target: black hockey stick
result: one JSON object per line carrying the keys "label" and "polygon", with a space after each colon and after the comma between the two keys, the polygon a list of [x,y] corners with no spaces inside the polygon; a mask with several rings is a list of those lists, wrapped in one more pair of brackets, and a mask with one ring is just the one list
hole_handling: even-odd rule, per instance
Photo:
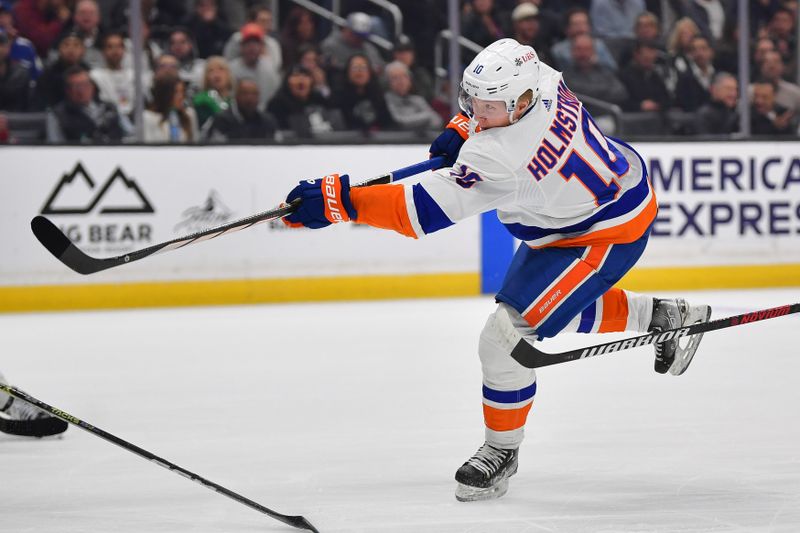
{"label": "black hockey stick", "polygon": [[224,495],[259,512],[296,528],[319,533],[315,527],[302,516],[288,516],[274,511],[222,486],[166,460],[152,453],[100,429],[66,412],[51,406],[10,385],[0,384],[0,389],[10,395],[26,402],[63,420],[156,464],[198,483],[216,492]]}
{"label": "black hockey stick", "polygon": [[[133,262],[157,253],[169,251],[188,245],[251,227],[251,226],[288,215],[294,212],[299,205],[299,200],[290,204],[259,213],[228,223],[118,256],[106,258],[95,258],[86,254],[73,244],[70,240],[53,222],[42,216],[35,216],[31,222],[32,231],[41,244],[55,257],[75,272],[86,275]],[[355,185],[353,187],[360,187],[381,184],[387,184],[440,166],[444,161],[444,157],[435,157],[425,161],[384,174]]]}
{"label": "black hockey stick", "polygon": [[664,331],[657,333],[649,333],[625,339],[557,353],[549,353],[539,350],[522,338],[512,351],[512,357],[523,366],[530,368],[537,368],[605,354],[642,346],[663,342],[693,335],[787,315],[800,312],[800,303],[796,303],[779,307],[756,311]]}

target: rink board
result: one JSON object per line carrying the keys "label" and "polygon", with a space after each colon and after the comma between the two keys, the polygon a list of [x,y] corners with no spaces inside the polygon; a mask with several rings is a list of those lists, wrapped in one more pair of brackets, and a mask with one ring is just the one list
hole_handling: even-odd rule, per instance
{"label": "rink board", "polygon": [[[73,273],[47,254],[31,234],[28,222],[39,213],[53,220],[81,249],[96,257],[116,256],[269,209],[278,204],[297,180],[337,172],[349,172],[355,182],[425,159],[427,146],[168,147],[6,147],[0,150],[4,170],[0,176],[0,244],[5,256],[0,265],[0,311],[97,308],[469,295],[496,291],[516,244],[490,215],[473,218],[419,240],[349,223],[323,231],[291,230],[276,221],[87,277]],[[800,286],[800,142],[729,142],[721,143],[635,143],[647,163],[661,207],[647,251],[623,285],[636,290],[653,290],[784,286]]]}

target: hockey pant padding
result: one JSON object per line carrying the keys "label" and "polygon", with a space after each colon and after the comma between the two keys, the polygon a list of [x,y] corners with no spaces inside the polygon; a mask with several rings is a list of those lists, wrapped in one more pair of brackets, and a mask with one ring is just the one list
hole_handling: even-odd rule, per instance
{"label": "hockey pant padding", "polygon": [[[518,248],[496,299],[513,307],[536,332],[538,338],[543,339],[555,336],[586,311],[583,324],[605,322],[604,331],[620,331],[628,327],[627,315],[633,309],[628,298],[623,291],[614,287],[636,262],[645,248],[649,232],[636,241],[625,244],[597,245],[574,248],[546,248],[534,249],[524,246]],[[570,331],[578,331],[576,325]]]}
{"label": "hockey pant padding", "polygon": [[524,437],[524,427],[536,390],[536,379],[535,370],[523,367],[509,355],[521,338],[533,344],[535,337],[535,333],[518,312],[504,303],[500,303],[495,312],[489,316],[480,336],[479,351],[483,375],[483,408],[486,431],[486,441],[496,447],[510,449],[519,447]]}

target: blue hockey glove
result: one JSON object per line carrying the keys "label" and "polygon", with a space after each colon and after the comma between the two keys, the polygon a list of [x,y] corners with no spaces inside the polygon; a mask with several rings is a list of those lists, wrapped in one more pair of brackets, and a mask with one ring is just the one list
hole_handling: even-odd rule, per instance
{"label": "blue hockey glove", "polygon": [[345,174],[341,176],[334,174],[318,179],[301,181],[289,194],[286,200],[287,204],[298,198],[303,201],[295,212],[283,218],[284,223],[293,227],[298,227],[302,226],[313,229],[323,228],[333,223],[344,222],[355,219],[357,215],[350,199],[349,175]]}
{"label": "blue hockey glove", "polygon": [[434,140],[429,150],[431,157],[438,156],[445,156],[445,161],[443,166],[438,168],[453,166],[457,159],[461,147],[469,135],[469,119],[465,114],[461,113],[454,116],[450,121],[443,132]]}

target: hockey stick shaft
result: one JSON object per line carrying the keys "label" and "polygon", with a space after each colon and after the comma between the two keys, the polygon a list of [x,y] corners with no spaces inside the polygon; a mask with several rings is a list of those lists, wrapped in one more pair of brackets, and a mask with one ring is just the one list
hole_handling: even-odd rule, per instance
{"label": "hockey stick shaft", "polygon": [[[76,272],[86,275],[133,262],[157,253],[169,251],[226,234],[245,229],[257,224],[289,215],[297,209],[300,201],[296,201],[282,206],[228,223],[118,256],[106,258],[94,258],[81,251],[53,222],[42,216],[35,216],[31,222],[31,229],[42,245],[61,262]],[[367,180],[353,186],[360,187],[391,183],[442,165],[444,161],[442,157],[436,157]]]}
{"label": "hockey stick shaft", "polygon": [[58,418],[76,426],[90,433],[186,478],[251,508],[259,512],[296,528],[318,533],[317,529],[302,516],[289,516],[279,513],[203,477],[179,466],[135,445],[90,424],[60,409],[54,407],[10,385],[0,384],[0,389],[10,395],[26,402]]}
{"label": "hockey stick shaft", "polygon": [[512,351],[512,357],[523,366],[530,368],[538,368],[575,360],[582,359],[662,342],[698,334],[768,319],[776,318],[800,312],[800,303],[796,303],[778,307],[756,311],[664,331],[657,333],[649,333],[630,338],[557,353],[549,353],[541,351],[522,338]]}

